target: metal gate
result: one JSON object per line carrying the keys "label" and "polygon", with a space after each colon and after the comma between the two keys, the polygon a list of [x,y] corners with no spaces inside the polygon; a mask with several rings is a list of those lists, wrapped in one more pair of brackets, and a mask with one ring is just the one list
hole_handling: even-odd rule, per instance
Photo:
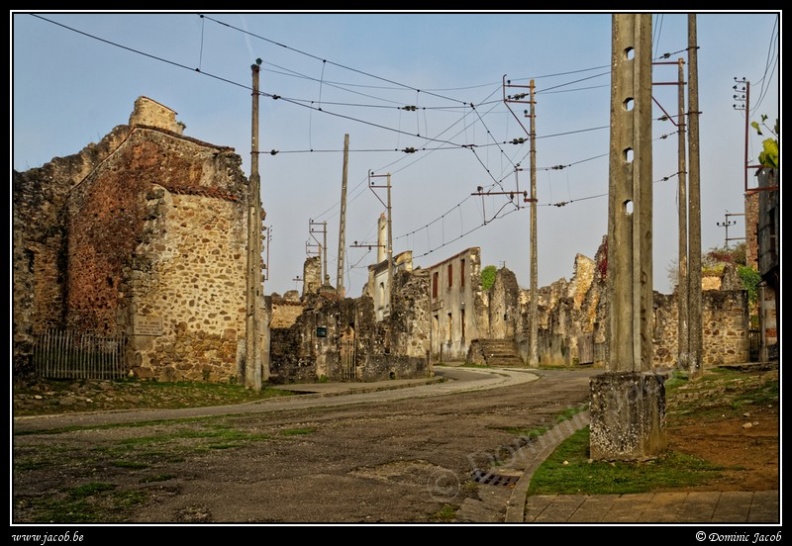
{"label": "metal gate", "polygon": [[760,360],[761,350],[762,341],[761,330],[755,329],[750,329],[748,332],[749,360],[749,362],[757,362]]}
{"label": "metal gate", "polygon": [[350,325],[342,335],[340,341],[341,378],[352,380],[356,379],[356,349],[355,330]]}
{"label": "metal gate", "polygon": [[124,355],[127,337],[116,335],[101,335],[85,332],[49,330],[36,337],[33,352],[33,360],[35,372],[38,376],[56,379],[114,379],[123,378],[126,374],[126,365]]}

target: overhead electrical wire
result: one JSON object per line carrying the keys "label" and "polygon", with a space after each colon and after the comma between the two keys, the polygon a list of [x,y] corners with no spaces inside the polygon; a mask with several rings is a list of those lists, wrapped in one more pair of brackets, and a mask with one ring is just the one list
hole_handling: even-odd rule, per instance
{"label": "overhead electrical wire", "polygon": [[[499,142],[495,139],[480,113],[474,104],[435,93],[430,90],[422,90],[406,85],[337,63],[332,62],[273,41],[261,36],[237,28],[206,16],[209,20],[274,44],[322,61],[324,67],[326,63],[335,66],[390,83],[400,88],[409,89],[417,93],[422,93],[458,103],[458,106],[448,107],[421,107],[422,110],[471,108],[467,114],[474,112],[478,117],[478,121],[485,127],[488,136],[492,139],[491,143],[479,145],[463,144],[428,136],[401,131],[381,124],[330,111],[325,108],[315,106],[311,104],[305,104],[297,99],[291,99],[271,93],[259,92],[263,96],[275,100],[279,100],[308,109],[312,112],[320,111],[324,114],[350,120],[377,128],[425,140],[431,143],[437,143],[449,146],[448,148],[440,146],[425,151],[434,151],[444,149],[470,149],[495,184],[502,188],[501,181],[494,176],[475,151],[476,147],[484,147],[497,146],[501,153],[501,157],[506,157],[511,165],[516,168],[516,164],[505,152]],[[36,14],[31,14],[33,16],[66,29],[115,47],[184,69],[245,89],[250,90],[250,86],[203,71],[201,65],[203,54],[203,45],[202,43],[199,58],[199,67],[195,68],[152,54],[102,38]],[[429,254],[462,238],[494,221],[520,209],[519,207],[501,215],[504,206],[490,219],[485,219],[482,224],[463,232],[457,237],[448,241],[444,241],[443,244],[417,256],[421,257]],[[400,236],[396,239],[413,235],[443,219],[449,213],[460,208],[470,197],[469,195],[447,212],[424,226]],[[607,73],[602,73],[544,89],[537,93],[562,92],[557,89],[583,81],[602,76]],[[323,105],[346,106],[360,108],[394,108],[393,106],[352,104],[335,102],[328,102]],[[608,126],[604,126],[541,136],[536,138],[548,138],[562,136],[584,132],[604,129]],[[320,105],[321,103],[321,86],[328,85],[335,85],[337,83],[325,82],[323,73],[320,82]],[[472,89],[487,86],[485,84],[478,86],[472,86],[453,89],[458,90]],[[584,162],[600,156],[590,158],[571,163],[567,166]],[[578,201],[595,198],[599,195],[573,200]],[[478,104],[494,104],[493,108],[498,105],[500,101]],[[355,91],[341,88],[345,92],[355,93]],[[387,100],[380,97],[369,97],[378,100]],[[306,77],[295,72],[296,77]],[[557,75],[573,73],[568,71]],[[283,153],[295,153],[298,151],[282,152]],[[355,187],[360,187],[365,179]],[[439,134],[448,131],[450,127]],[[557,203],[549,206],[559,206]],[[356,86],[356,84],[349,84],[349,86]],[[393,104],[398,104],[395,100]],[[506,144],[506,140],[501,143]]]}

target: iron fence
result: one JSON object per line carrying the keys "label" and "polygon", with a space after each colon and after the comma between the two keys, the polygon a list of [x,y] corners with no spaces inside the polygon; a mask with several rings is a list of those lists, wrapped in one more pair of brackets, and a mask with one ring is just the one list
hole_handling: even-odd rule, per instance
{"label": "iron fence", "polygon": [[92,333],[63,330],[50,330],[42,333],[36,337],[33,352],[34,369],[38,376],[55,379],[117,379],[126,376],[126,364],[124,356],[127,336],[119,335],[100,335]]}

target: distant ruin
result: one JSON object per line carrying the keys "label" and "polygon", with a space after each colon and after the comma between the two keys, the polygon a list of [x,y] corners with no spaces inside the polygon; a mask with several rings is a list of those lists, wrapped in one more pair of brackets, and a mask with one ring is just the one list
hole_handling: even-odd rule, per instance
{"label": "distant ruin", "polygon": [[[130,375],[160,380],[241,381],[245,365],[245,273],[247,179],[241,170],[241,159],[233,149],[186,137],[174,111],[146,97],[138,98],[128,124],[116,127],[97,144],[89,144],[81,152],[24,172],[13,171],[13,374],[29,374],[37,336],[51,329],[77,329],[126,335],[125,358]],[[322,279],[318,256],[305,261],[303,290],[266,296],[265,327],[258,341],[269,355],[272,381],[369,380],[431,376],[434,364],[445,362],[523,366],[528,360],[530,291],[521,289],[514,273],[501,267],[490,291],[481,288],[481,249],[473,246],[426,268],[414,267],[410,250],[394,255],[393,286],[388,285],[386,254],[380,250],[377,263],[369,265],[369,280],[360,298],[344,298]],[[537,291],[539,365],[603,367],[607,357],[607,244],[605,238],[593,258],[577,254],[571,280],[561,279]],[[703,291],[704,364],[708,366],[749,361],[747,292],[729,275]],[[674,367],[677,360],[676,295],[654,294],[654,366]]]}

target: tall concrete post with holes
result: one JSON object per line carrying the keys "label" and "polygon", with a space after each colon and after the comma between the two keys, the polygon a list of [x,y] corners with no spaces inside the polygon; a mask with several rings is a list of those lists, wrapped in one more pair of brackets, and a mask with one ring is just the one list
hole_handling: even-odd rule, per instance
{"label": "tall concrete post with holes", "polygon": [[596,460],[639,460],[655,457],[665,448],[665,393],[662,376],[652,373],[653,288],[652,275],[652,179],[651,14],[616,14],[612,22],[612,79],[607,281],[610,309],[607,371],[591,380],[591,457]]}

